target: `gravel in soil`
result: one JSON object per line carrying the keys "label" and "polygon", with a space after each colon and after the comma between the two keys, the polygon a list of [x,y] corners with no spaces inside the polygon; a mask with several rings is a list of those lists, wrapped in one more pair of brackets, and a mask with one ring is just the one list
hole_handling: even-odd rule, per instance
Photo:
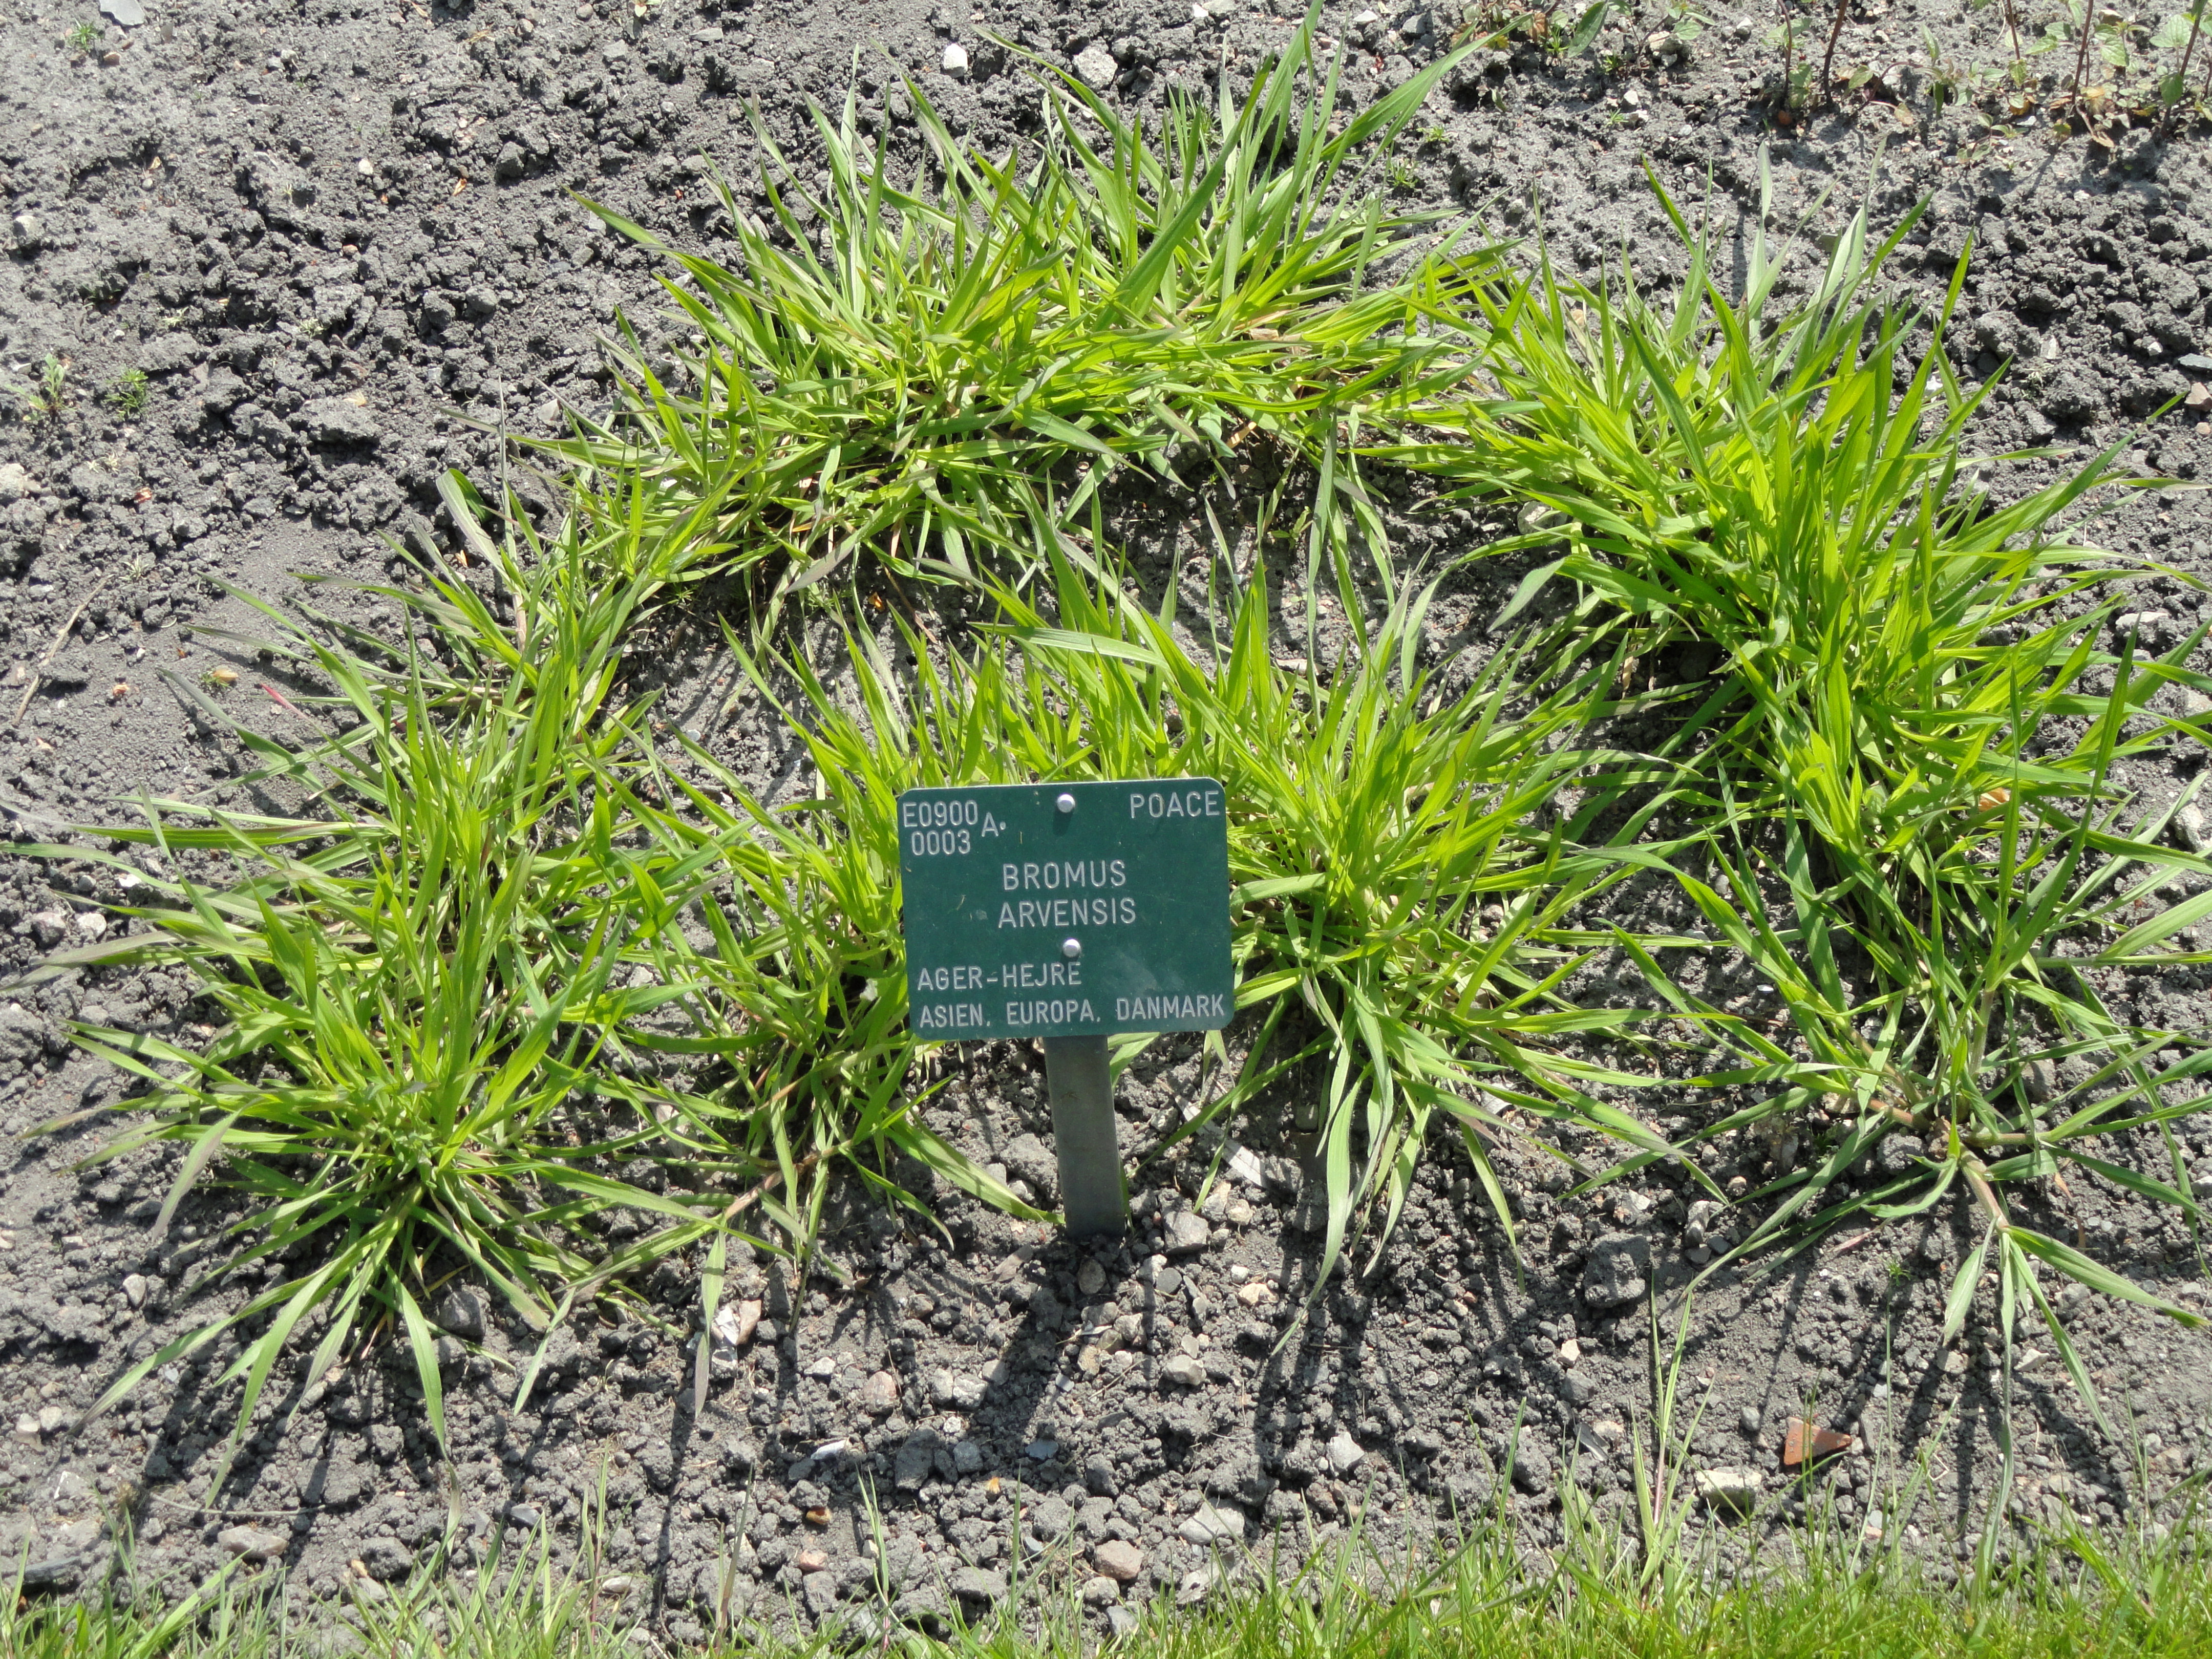
{"label": "gravel in soil", "polygon": [[[1355,1524],[1385,1543],[1502,1501],[1537,1542],[1557,1538],[1563,1481],[1620,1511],[1649,1380],[1646,1289],[1679,1286],[1728,1237],[1677,1169],[1569,1200],[1561,1164],[1508,1149],[1500,1163],[1526,1249],[1519,1271],[1462,1161],[1439,1147],[1375,1271],[1306,1301],[1320,1243],[1291,1093],[1212,1145],[1148,1167],[1128,1244],[1099,1255],[939,1194],[950,1245],[868,1208],[835,1217],[820,1272],[741,1262],[729,1295],[757,1324],[715,1362],[706,1410],[690,1413],[688,1356],[643,1322],[582,1318],[555,1340],[530,1401],[512,1407],[526,1334],[459,1286],[437,1309],[455,1463],[450,1484],[432,1453],[404,1348],[386,1342],[327,1377],[297,1376],[219,1496],[204,1481],[228,1419],[210,1382],[225,1355],[173,1368],[80,1433],[78,1417],[125,1358],[185,1327],[179,1291],[227,1219],[220,1198],[192,1201],[164,1239],[149,1231],[174,1168],[160,1155],[78,1171],[96,1127],[17,1142],[0,1200],[0,1547],[55,1589],[95,1579],[127,1525],[142,1572],[181,1591],[232,1555],[278,1565],[318,1594],[374,1600],[446,1537],[465,1565],[495,1535],[550,1531],[560,1557],[604,1499],[605,1556],[679,1638],[744,1609],[847,1619],[889,1586],[895,1617],[930,1629],[1028,1586],[1079,1585],[1101,1625],[1157,1586],[1195,1600],[1243,1544],[1307,1547]],[[914,155],[910,76],[959,134],[997,148],[1034,129],[1040,99],[1006,40],[1139,111],[1283,42],[1291,24],[1243,1],[818,8],[809,4],[155,3],[126,31],[82,4],[16,0],[0,66],[0,375],[29,389],[52,359],[56,410],[0,429],[0,810],[24,839],[111,814],[135,791],[239,804],[240,753],[171,679],[270,732],[292,719],[276,668],[216,631],[252,623],[232,588],[288,599],[302,574],[384,580],[391,538],[431,558],[450,551],[435,477],[497,465],[496,430],[538,434],[609,401],[601,349],[620,311],[665,353],[651,269],[576,203],[588,194],[684,246],[726,251],[715,169],[758,211],[753,114],[805,173],[805,102],[857,88],[864,123]],[[1491,51],[1455,70],[1406,139],[1397,189],[1548,234],[1556,258],[1589,274],[1627,246],[1650,281],[1680,274],[1645,164],[1727,240],[1747,234],[1769,154],[1778,219],[1834,230],[1863,194],[1881,225],[1931,199],[1892,274],[1901,295],[1933,301],[1971,240],[1977,255],[1949,349],[1969,377],[2014,364],[1980,430],[1986,448],[2128,445],[2136,466],[2192,481],[2212,449],[2195,408],[2145,419],[2193,386],[2212,284],[2212,196],[2203,138],[2124,131],[2112,145],[1991,135],[1967,112],[1871,101],[1776,133],[1753,100],[1775,73],[1762,21],[1733,15],[1662,59],[1626,17],[1599,45],[1626,67]],[[1741,1504],[1783,1520],[1810,1502],[1947,1557],[1992,1490],[2001,1381],[1991,1330],[1941,1348],[1942,1297],[1970,1221],[1953,1210],[1709,1284],[1686,1354],[1717,1526]],[[2212,1455],[2209,1340],[2077,1296],[2073,1327],[2108,1398],[2129,1401],[2140,1446],[2104,1439],[2032,1334],[2012,1386],[2023,1519],[2112,1524]],[[0,1005],[0,1121],[15,1133],[115,1096],[116,1079],[68,1047],[73,1015],[190,1037],[195,1009],[177,975],[70,973]],[[1054,1179],[1038,1058],[998,1044],[957,1056],[938,1120],[1048,1202]],[[0,860],[0,968],[100,933],[115,875]],[[2172,1218],[2087,1177],[2069,1218],[2098,1258],[2203,1307],[2197,1247]],[[1439,50],[1449,17],[1328,8],[1322,28],[1350,47],[1343,98],[1367,100]],[[2196,495],[2129,499],[2099,526],[2110,544],[2205,576],[2212,524]],[[1927,24],[1948,53],[1997,61],[1996,17],[1921,3],[1846,22],[1842,58],[1873,64]],[[1218,1083],[1191,1044],[1168,1042],[1122,1081],[1126,1146],[1146,1144]],[[2203,1029],[2207,978],[2192,967],[2103,987],[2148,1023]],[[791,787],[796,752],[752,709],[715,739],[767,791]],[[2172,575],[2152,580],[2136,616],[2148,646],[2186,636],[2203,595]],[[1850,1448],[1785,1483],[1783,1444],[1793,1418],[1850,1437]],[[1446,554],[1476,530],[1465,518],[1408,523],[1401,557]],[[1717,1146],[1716,1179],[1755,1183],[1787,1147]],[[2180,752],[2129,781],[2166,799],[2199,763]],[[1899,1485],[1923,1450],[1936,1460],[1917,1510],[1899,1518]],[[1439,638],[1480,635],[1473,601],[1439,614]],[[696,1292],[680,1267],[654,1281],[672,1314]],[[1660,1121],[1703,1108],[1657,1090],[1642,1103]],[[1705,994],[1760,996],[1717,966]],[[349,615],[389,624],[390,607],[356,593]]]}

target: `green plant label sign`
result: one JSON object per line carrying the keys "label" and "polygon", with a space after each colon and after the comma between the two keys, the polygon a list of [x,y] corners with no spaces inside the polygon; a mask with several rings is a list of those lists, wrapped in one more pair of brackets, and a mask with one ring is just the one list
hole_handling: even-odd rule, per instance
{"label": "green plant label sign", "polygon": [[908,790],[897,799],[911,1030],[921,1039],[959,1040],[1221,1029],[1233,1012],[1225,791],[1209,778]]}

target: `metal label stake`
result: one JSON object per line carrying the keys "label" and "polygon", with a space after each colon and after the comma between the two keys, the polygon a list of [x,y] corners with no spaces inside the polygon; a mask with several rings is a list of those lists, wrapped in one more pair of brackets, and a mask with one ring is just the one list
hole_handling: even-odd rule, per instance
{"label": "metal label stake", "polygon": [[1071,1237],[1080,1238],[1125,1232],[1127,1225],[1127,1194],[1119,1150],[1106,1036],[1079,1036],[1043,1039],[1065,1226]]}
{"label": "metal label stake", "polygon": [[910,790],[898,797],[898,828],[910,1030],[923,1041],[1042,1040],[1067,1230],[1077,1237],[1120,1233],[1127,1228],[1127,1191],[1119,1155],[1106,1037],[1116,1032],[1218,1030],[1234,1013],[1235,979],[1231,948],[1226,791],[1213,779],[1183,778]]}

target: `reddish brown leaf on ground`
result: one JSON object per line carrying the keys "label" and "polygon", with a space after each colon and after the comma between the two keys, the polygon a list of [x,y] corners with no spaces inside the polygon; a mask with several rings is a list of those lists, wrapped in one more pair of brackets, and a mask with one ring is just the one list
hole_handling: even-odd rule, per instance
{"label": "reddish brown leaf on ground", "polygon": [[1784,1468],[1795,1468],[1848,1449],[1855,1443],[1852,1437],[1819,1427],[1806,1419],[1794,1417],[1788,1421],[1782,1460]]}

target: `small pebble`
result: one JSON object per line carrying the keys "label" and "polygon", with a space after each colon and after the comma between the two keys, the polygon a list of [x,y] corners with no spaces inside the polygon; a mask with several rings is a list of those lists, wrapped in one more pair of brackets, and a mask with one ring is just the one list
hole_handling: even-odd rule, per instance
{"label": "small pebble", "polygon": [[1180,1211],[1169,1218],[1166,1225],[1168,1253],[1175,1255],[1192,1254],[1205,1249],[1210,1239],[1210,1230],[1207,1223],[1200,1215],[1190,1211]]}
{"label": "small pebble", "polygon": [[1141,1573],[1145,1560],[1144,1552],[1133,1543],[1114,1538],[1100,1544],[1093,1550],[1093,1559],[1102,1574],[1121,1584],[1134,1583]]}
{"label": "small pebble", "polygon": [[229,1554],[255,1562],[270,1561],[283,1554],[286,1540],[282,1535],[248,1526],[241,1525],[223,1529],[217,1536],[217,1545]]}

